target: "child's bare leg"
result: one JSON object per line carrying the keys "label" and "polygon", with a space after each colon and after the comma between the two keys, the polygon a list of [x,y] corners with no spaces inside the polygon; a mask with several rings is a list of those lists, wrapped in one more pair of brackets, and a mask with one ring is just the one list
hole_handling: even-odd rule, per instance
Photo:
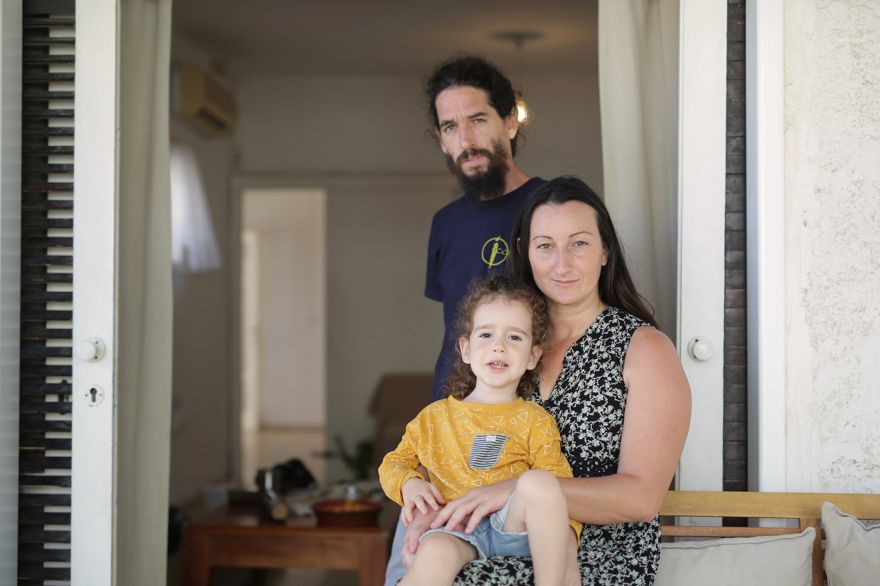
{"label": "child's bare leg", "polygon": [[477,551],[471,544],[451,535],[440,533],[433,533],[425,537],[420,543],[412,566],[398,585],[405,586],[448,586],[452,584],[462,567],[467,563],[477,558]]}
{"label": "child's bare leg", "polygon": [[513,532],[527,531],[535,573],[535,586],[568,584],[580,582],[579,574],[573,577],[570,552],[573,540],[573,533],[568,523],[567,505],[557,478],[549,472],[538,470],[530,470],[521,476],[512,495],[507,518],[503,530]]}

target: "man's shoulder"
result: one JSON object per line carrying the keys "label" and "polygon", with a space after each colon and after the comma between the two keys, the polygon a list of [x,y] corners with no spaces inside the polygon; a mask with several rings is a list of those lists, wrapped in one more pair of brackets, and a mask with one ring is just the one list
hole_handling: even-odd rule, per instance
{"label": "man's shoulder", "polygon": [[434,217],[435,221],[442,220],[458,215],[466,211],[469,207],[466,196],[460,196],[439,209],[435,212]]}
{"label": "man's shoulder", "polygon": [[508,195],[510,195],[523,200],[545,183],[548,181],[540,177],[532,177]]}
{"label": "man's shoulder", "polygon": [[435,217],[441,217],[461,213],[471,213],[485,208],[490,211],[499,202],[503,202],[522,201],[531,193],[547,181],[540,177],[532,177],[515,189],[498,198],[484,202],[473,203],[465,194],[459,197],[442,207],[435,213]]}

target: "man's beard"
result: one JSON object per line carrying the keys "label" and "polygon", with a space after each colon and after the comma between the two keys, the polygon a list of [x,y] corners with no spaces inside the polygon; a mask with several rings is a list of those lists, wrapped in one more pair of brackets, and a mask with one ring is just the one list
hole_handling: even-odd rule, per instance
{"label": "man's beard", "polygon": [[[484,201],[496,198],[505,194],[506,178],[508,167],[507,157],[501,142],[496,140],[493,144],[493,150],[473,148],[462,152],[454,162],[450,155],[446,155],[447,165],[449,169],[457,178],[466,197],[476,201]],[[462,167],[464,159],[476,155],[481,155],[487,158],[487,167],[485,171],[479,171],[469,176],[463,172]]]}

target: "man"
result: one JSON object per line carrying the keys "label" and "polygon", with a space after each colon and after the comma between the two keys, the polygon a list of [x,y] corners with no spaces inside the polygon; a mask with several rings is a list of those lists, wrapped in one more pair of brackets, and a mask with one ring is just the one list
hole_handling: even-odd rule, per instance
{"label": "man", "polygon": [[442,63],[427,80],[426,93],[432,126],[450,170],[458,179],[464,195],[435,213],[429,241],[425,296],[443,303],[445,327],[443,346],[436,364],[432,390],[433,399],[440,399],[455,353],[455,321],[458,303],[474,280],[491,272],[503,272],[509,252],[512,227],[523,201],[543,180],[530,177],[514,163],[519,133],[515,93],[509,80],[491,63],[477,57],[465,56]]}
{"label": "man", "polygon": [[[450,171],[457,177],[464,195],[438,211],[433,219],[429,241],[425,296],[443,303],[445,328],[443,346],[435,367],[432,391],[433,400],[441,398],[454,356],[456,341],[455,322],[458,304],[474,280],[491,272],[504,272],[511,244],[510,238],[515,220],[525,197],[545,181],[527,176],[514,162],[520,129],[517,118],[516,95],[510,82],[494,65],[483,59],[471,56],[461,56],[443,63],[428,78],[425,88],[433,134],[437,139]],[[398,525],[386,574],[385,586],[394,586],[407,571],[402,558],[411,560],[417,538],[433,518],[422,515],[411,523],[412,530],[407,536],[401,521]]]}

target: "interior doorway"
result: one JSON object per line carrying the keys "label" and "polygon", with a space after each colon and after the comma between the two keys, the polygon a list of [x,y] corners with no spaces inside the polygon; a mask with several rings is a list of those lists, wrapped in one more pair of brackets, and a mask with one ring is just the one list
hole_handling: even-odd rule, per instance
{"label": "interior doorway", "polygon": [[241,350],[240,476],[246,485],[253,485],[257,470],[295,457],[302,459],[320,483],[325,477],[326,461],[315,455],[325,450],[326,402],[326,247],[326,191],[322,189],[287,188],[253,188],[242,191],[240,332]]}

